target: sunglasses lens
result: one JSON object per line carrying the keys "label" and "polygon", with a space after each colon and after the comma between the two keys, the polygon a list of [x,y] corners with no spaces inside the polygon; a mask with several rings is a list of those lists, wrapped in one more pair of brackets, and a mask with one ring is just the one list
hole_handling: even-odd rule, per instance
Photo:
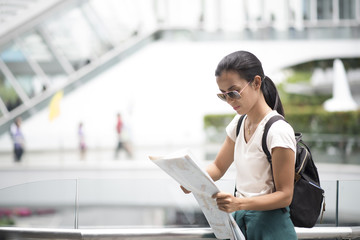
{"label": "sunglasses lens", "polygon": [[239,99],[240,98],[240,94],[236,91],[231,91],[233,92],[228,92],[227,95],[231,98],[235,99]]}
{"label": "sunglasses lens", "polygon": [[224,93],[220,93],[216,95],[222,100],[225,101],[227,101],[227,96],[232,99],[239,99],[241,97],[239,93],[236,91],[230,91],[232,92]]}
{"label": "sunglasses lens", "polygon": [[221,99],[221,100],[226,101],[226,94],[220,93],[216,95]]}

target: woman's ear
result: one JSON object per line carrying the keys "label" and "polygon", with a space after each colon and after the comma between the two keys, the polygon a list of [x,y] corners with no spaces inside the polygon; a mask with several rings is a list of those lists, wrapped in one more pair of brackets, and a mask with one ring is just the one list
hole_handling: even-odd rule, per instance
{"label": "woman's ear", "polygon": [[262,78],[258,75],[257,74],[254,78],[253,84],[254,82],[253,86],[254,84],[255,89],[260,89],[262,81]]}

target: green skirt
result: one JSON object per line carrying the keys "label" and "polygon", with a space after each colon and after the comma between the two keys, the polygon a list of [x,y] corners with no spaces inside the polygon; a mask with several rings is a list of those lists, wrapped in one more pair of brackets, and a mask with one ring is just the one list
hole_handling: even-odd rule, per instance
{"label": "green skirt", "polygon": [[234,218],[247,240],[298,240],[295,230],[294,226],[290,218],[289,208],[285,208],[288,210],[279,209],[267,211],[259,211],[243,210],[237,211],[233,214]]}

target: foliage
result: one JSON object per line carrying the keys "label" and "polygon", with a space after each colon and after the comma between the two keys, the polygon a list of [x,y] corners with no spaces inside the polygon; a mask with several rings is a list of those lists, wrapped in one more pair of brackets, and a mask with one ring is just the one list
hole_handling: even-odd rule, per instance
{"label": "foliage", "polygon": [[292,75],[288,77],[287,82],[291,83],[306,82],[310,82],[310,81],[312,74],[310,71],[299,71],[292,74]]}
{"label": "foliage", "polygon": [[[340,112],[327,112],[316,108],[306,107],[301,108],[297,108],[297,111],[290,111],[286,112],[286,120],[291,124],[295,131],[299,132],[315,134],[336,134],[356,136],[360,134],[360,111]],[[234,114],[219,114],[221,115],[212,114],[204,116],[204,128],[210,138],[209,140],[214,141],[216,135],[218,136],[222,136],[222,132],[224,132],[226,127],[230,122],[234,116]]]}
{"label": "foliage", "polygon": [[219,143],[223,141],[225,138],[225,127],[228,125],[235,115],[236,114],[210,114],[204,116],[204,126],[206,137],[209,142],[215,142]]}
{"label": "foliage", "polygon": [[220,130],[224,128],[233,118],[236,115],[234,114],[208,114],[210,115],[205,115],[204,120],[204,128],[206,129],[212,127],[216,129],[216,130]]}
{"label": "foliage", "polygon": [[314,109],[308,109],[301,111],[287,113],[286,116],[287,121],[291,124],[296,131],[307,133],[324,134],[330,134],[353,135],[355,136],[360,134],[360,111],[340,112],[313,111]]}
{"label": "foliage", "polygon": [[0,217],[0,226],[10,226],[15,225],[15,223],[13,219],[6,217]]}
{"label": "foliage", "polygon": [[15,103],[17,101],[18,97],[14,89],[12,88],[8,88],[4,86],[0,86],[0,95],[2,100],[11,103]]}

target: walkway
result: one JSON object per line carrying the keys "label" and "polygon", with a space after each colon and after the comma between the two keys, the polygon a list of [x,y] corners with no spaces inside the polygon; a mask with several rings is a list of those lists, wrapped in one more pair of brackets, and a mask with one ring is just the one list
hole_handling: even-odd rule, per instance
{"label": "walkway", "polygon": [[[59,152],[53,152],[31,153],[27,154],[21,163],[16,163],[12,161],[12,156],[9,152],[0,154],[0,189],[6,187],[23,183],[36,181],[60,179],[100,179],[104,178],[109,179],[159,179],[163,178],[167,179],[170,178],[146,157],[152,152],[147,150],[136,152],[134,159],[128,159],[124,153],[121,153],[120,159],[114,159],[113,151],[109,150],[105,151],[91,151],[84,160],[80,159],[78,152],[74,151],[68,151],[67,153]],[[321,181],[350,180],[360,181],[360,165],[329,164],[325,163],[317,163]],[[234,179],[235,175],[235,169],[231,168],[229,172],[224,177],[224,179]],[[199,165],[205,167],[211,161],[205,161],[198,157]]]}

